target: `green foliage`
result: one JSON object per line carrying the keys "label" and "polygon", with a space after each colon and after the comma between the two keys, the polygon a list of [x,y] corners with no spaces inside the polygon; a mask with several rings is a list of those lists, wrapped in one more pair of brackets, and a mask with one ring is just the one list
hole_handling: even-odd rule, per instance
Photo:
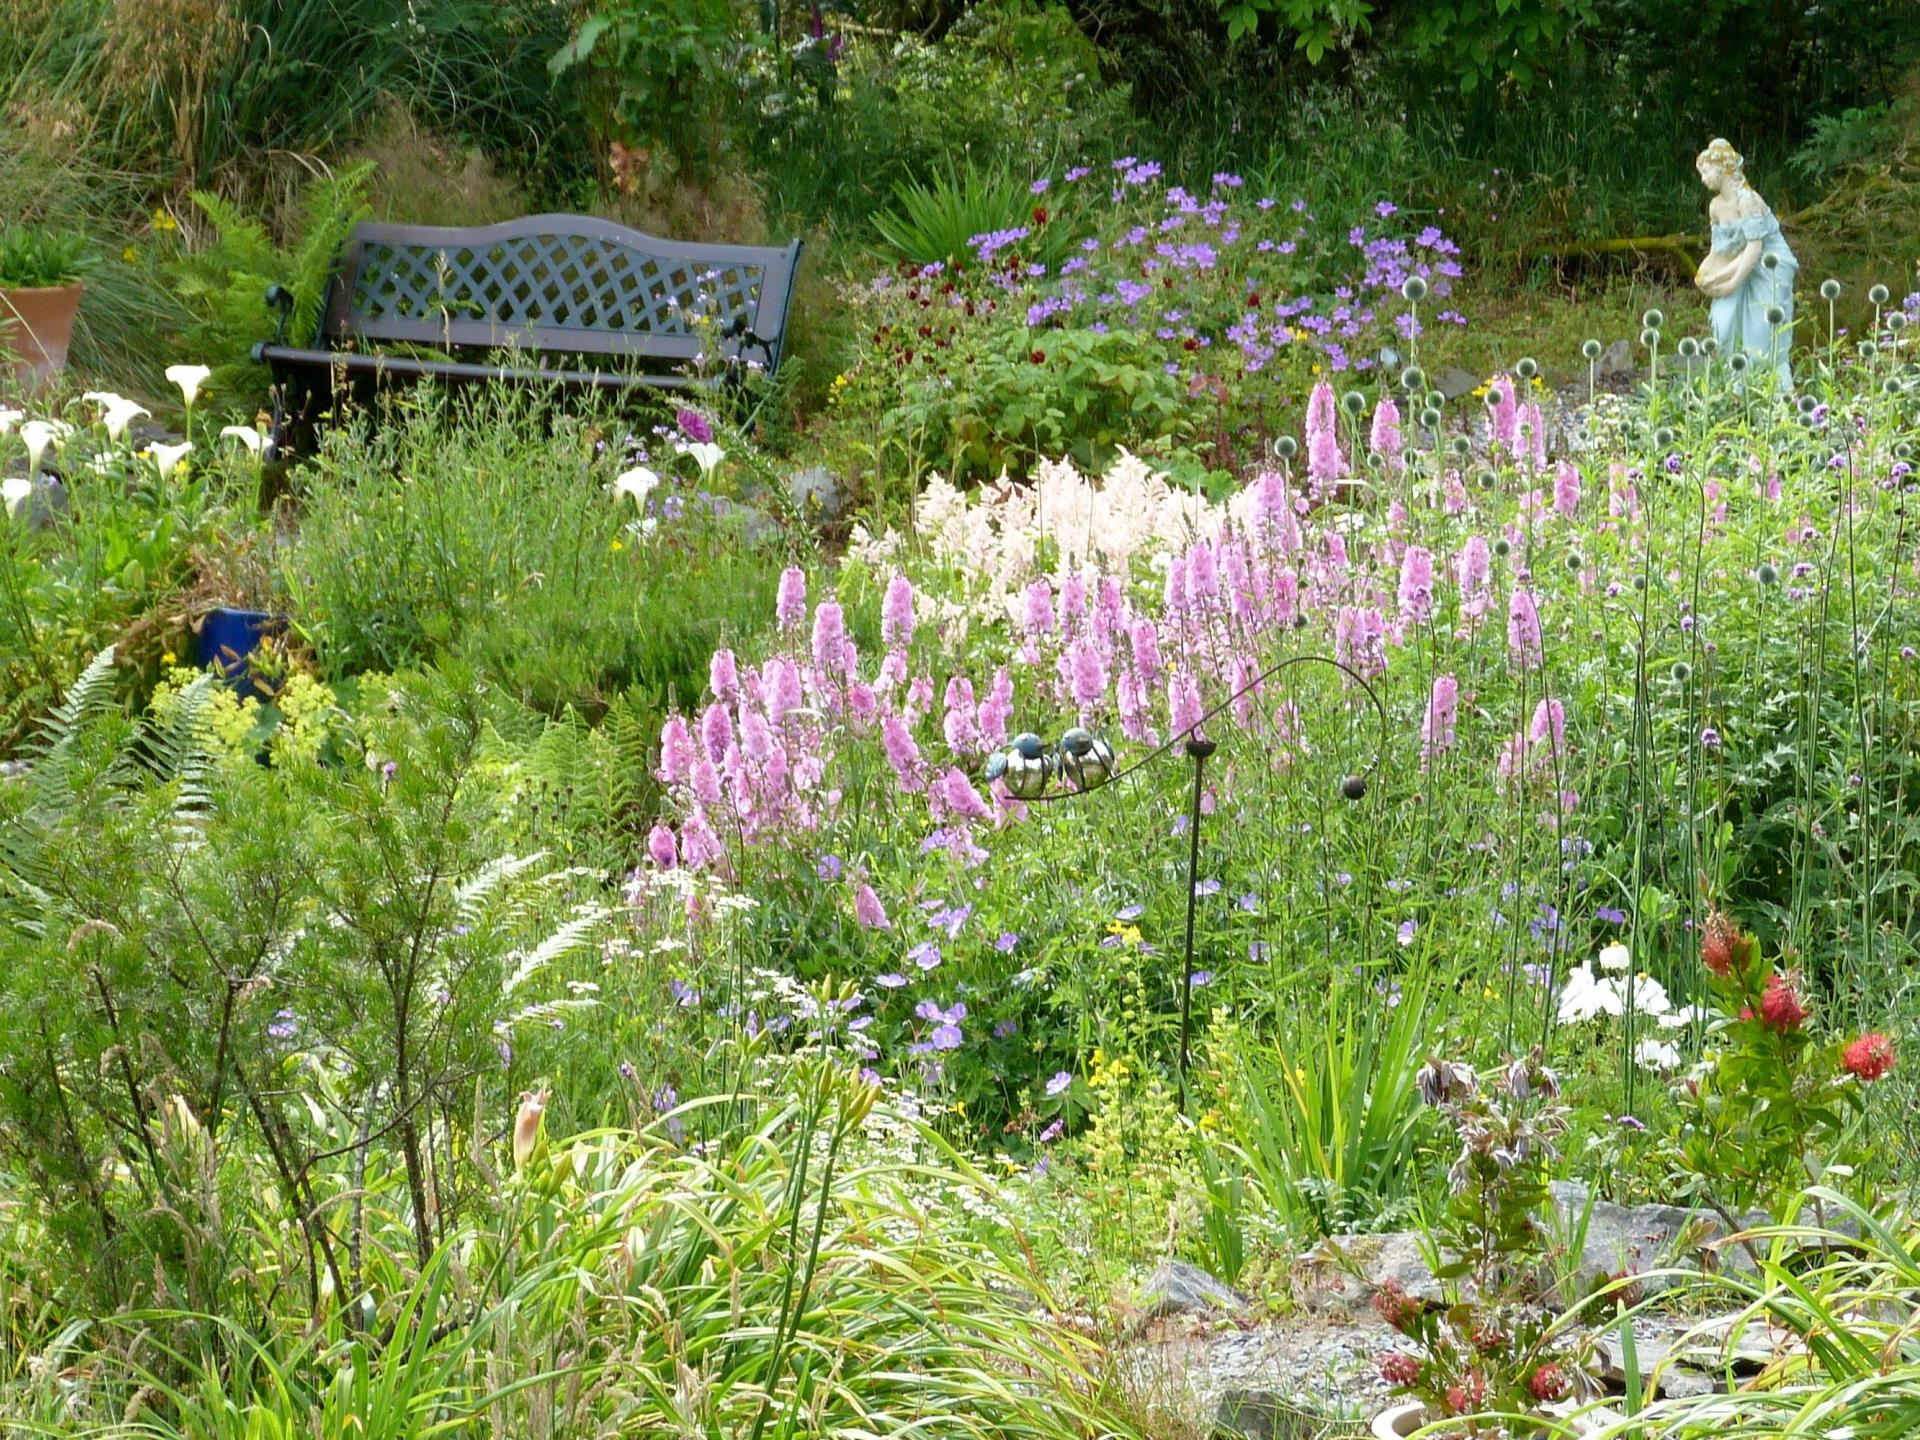
{"label": "green foliage", "polygon": [[208,244],[180,255],[170,267],[173,289],[194,315],[180,342],[185,353],[215,369],[210,388],[223,406],[250,414],[266,399],[269,377],[265,368],[251,362],[251,346],[269,335],[277,318],[263,300],[269,286],[280,283],[295,299],[288,340],[304,344],[317,330],[329,279],[347,235],[370,214],[363,197],[372,168],[362,164],[311,184],[303,197],[292,243],[276,244],[264,222],[245,213],[237,204],[210,192],[195,192],[193,198],[214,229]]}
{"label": "green foliage", "polygon": [[683,161],[695,160],[712,137],[739,48],[747,42],[741,9],[733,0],[599,0],[582,11],[572,38],[551,57],[548,67],[557,78],[584,71],[587,89],[608,133],[631,142],[665,147]]}
{"label": "green foliage", "polygon": [[977,236],[1028,225],[1033,204],[1027,186],[1009,175],[984,172],[970,162],[961,170],[951,164],[930,183],[903,181],[896,186],[893,206],[875,213],[871,222],[896,259],[918,266],[963,264],[972,257],[971,241]]}
{"label": "green foliage", "polygon": [[544,399],[506,391],[483,399],[464,416],[446,394],[421,391],[396,398],[380,422],[337,432],[299,481],[305,523],[281,570],[299,624],[328,675],[399,668],[459,653],[514,698],[555,716],[571,707],[596,717],[625,692],[636,706],[654,707],[698,693],[712,649],[765,623],[778,556],[752,541],[729,512],[689,491],[654,502],[656,515],[636,519],[631,502],[610,490],[621,463],[601,451],[614,432],[550,410]]}
{"label": "green foliage", "polygon": [[1902,119],[1891,102],[1847,108],[1837,113],[1813,117],[1807,138],[1789,158],[1789,164],[1809,180],[1822,181],[1867,160],[1894,140],[1902,127]]}
{"label": "green foliage", "polygon": [[26,226],[9,224],[0,227],[0,288],[33,288],[66,285],[85,278],[91,267],[86,238],[80,235],[45,231]]}

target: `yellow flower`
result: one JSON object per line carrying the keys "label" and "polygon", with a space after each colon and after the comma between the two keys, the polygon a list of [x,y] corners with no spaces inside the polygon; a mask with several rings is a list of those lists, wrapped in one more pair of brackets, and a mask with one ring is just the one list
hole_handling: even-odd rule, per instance
{"label": "yellow flower", "polygon": [[624,550],[624,545],[622,541],[617,538],[610,542],[610,548],[612,552],[618,553]]}
{"label": "yellow flower", "polygon": [[175,652],[168,650],[162,654],[162,661],[164,665],[171,666],[175,664],[177,658]]}
{"label": "yellow flower", "polygon": [[137,249],[132,245],[128,245],[123,249],[122,256],[123,261],[127,263],[133,263],[137,257]]}
{"label": "yellow flower", "polygon": [[176,232],[179,228],[177,220],[163,207],[157,207],[153,213],[153,225],[156,230],[165,233]]}
{"label": "yellow flower", "polygon": [[1142,933],[1138,926],[1114,921],[1109,923],[1108,930],[1111,935],[1118,937],[1124,946],[1135,947],[1141,943]]}

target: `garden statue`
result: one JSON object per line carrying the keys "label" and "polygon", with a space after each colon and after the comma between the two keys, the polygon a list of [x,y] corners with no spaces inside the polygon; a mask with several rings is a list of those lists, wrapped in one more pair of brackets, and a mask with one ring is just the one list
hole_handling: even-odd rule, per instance
{"label": "garden statue", "polygon": [[1743,364],[1772,366],[1783,391],[1792,389],[1789,359],[1793,318],[1793,283],[1798,264],[1771,209],[1743,177],[1743,157],[1723,138],[1715,138],[1697,158],[1696,165],[1703,183],[1716,193],[1709,207],[1713,247],[1695,275],[1695,286],[1711,299],[1710,320],[1720,354],[1729,359],[1745,351],[1749,359]]}

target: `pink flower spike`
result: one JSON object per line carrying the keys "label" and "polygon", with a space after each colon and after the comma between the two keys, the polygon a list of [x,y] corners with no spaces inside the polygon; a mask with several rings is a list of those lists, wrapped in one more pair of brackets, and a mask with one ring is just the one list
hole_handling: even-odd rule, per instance
{"label": "pink flower spike", "polygon": [[856,920],[864,929],[892,929],[891,921],[881,901],[869,884],[861,883],[855,893],[854,908]]}

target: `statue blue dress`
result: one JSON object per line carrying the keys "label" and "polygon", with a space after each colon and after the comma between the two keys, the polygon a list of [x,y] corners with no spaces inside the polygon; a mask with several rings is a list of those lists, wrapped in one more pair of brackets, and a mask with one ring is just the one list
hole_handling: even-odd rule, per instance
{"label": "statue blue dress", "polygon": [[1724,138],[1716,138],[1695,160],[1701,180],[1716,195],[1710,207],[1712,248],[1695,277],[1695,284],[1711,299],[1710,322],[1720,355],[1727,361],[1744,352],[1749,370],[1772,371],[1782,392],[1792,390],[1790,362],[1793,319],[1793,285],[1798,265],[1773,212],[1744,179],[1744,159]]}
{"label": "statue blue dress", "polygon": [[[1790,350],[1794,309],[1793,286],[1798,264],[1772,211],[1763,204],[1759,214],[1745,215],[1731,225],[1712,224],[1712,250],[1731,260],[1753,240],[1762,242],[1761,256],[1742,285],[1731,294],[1711,301],[1710,323],[1722,357],[1744,349],[1760,364],[1762,356],[1772,359],[1782,391],[1791,390]],[[1777,327],[1769,323],[1768,312],[1777,306],[1783,322]]]}

